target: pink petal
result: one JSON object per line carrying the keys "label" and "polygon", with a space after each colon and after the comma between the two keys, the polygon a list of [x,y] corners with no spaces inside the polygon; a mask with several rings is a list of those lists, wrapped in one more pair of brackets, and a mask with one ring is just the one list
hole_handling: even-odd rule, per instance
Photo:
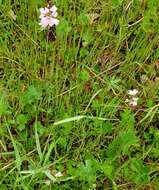
{"label": "pink petal", "polygon": [[45,17],[41,19],[41,24],[40,25],[44,28],[46,28],[49,24],[49,19],[46,17]]}
{"label": "pink petal", "polygon": [[40,13],[43,14],[45,10],[43,9],[45,8],[40,8]]}
{"label": "pink petal", "polygon": [[53,14],[54,13],[57,11],[57,7],[55,5],[51,7],[50,10]]}
{"label": "pink petal", "polygon": [[58,13],[57,15],[57,7],[55,5],[50,8],[51,14],[53,17],[57,17]]}
{"label": "pink petal", "polygon": [[54,12],[50,14],[54,17],[57,17],[58,15],[58,13],[56,12]]}
{"label": "pink petal", "polygon": [[54,18],[50,18],[49,21],[49,25],[50,27],[54,25],[58,25],[59,24],[59,20]]}
{"label": "pink petal", "polygon": [[49,9],[45,7],[46,8],[40,8],[40,13],[44,15],[48,13],[49,13]]}
{"label": "pink petal", "polygon": [[41,19],[42,19],[46,16],[42,14],[38,17]]}

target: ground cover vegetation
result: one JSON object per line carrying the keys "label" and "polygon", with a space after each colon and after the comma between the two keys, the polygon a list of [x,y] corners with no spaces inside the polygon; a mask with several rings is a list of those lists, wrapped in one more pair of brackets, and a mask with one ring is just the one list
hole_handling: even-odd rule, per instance
{"label": "ground cover vegetation", "polygon": [[[52,1],[36,0],[0,0],[0,189],[16,190],[20,189],[29,190],[36,189],[71,190],[159,190],[159,185],[159,50],[159,5],[157,0],[56,0]],[[40,9],[49,6],[57,6],[53,13],[56,19],[46,23],[44,14],[39,20]]]}

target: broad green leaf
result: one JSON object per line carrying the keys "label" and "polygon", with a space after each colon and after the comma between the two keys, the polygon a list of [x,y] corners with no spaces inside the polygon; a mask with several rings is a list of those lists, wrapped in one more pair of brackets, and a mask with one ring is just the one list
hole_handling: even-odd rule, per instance
{"label": "broad green leaf", "polygon": [[129,110],[125,110],[125,111],[121,113],[121,119],[120,126],[123,128],[129,128],[134,127],[135,123],[134,114]]}
{"label": "broad green leaf", "polygon": [[130,149],[131,147],[135,147],[138,146],[138,141],[139,141],[135,134],[135,130],[134,129],[130,129],[127,131],[121,131],[119,135],[110,143],[108,147],[107,152],[108,157],[112,160],[115,160],[116,158],[121,156],[122,155],[126,155],[130,154]]}
{"label": "broad green leaf", "polygon": [[67,36],[67,35],[71,30],[72,28],[68,21],[63,18],[60,20],[60,23],[57,27],[56,33],[57,31],[57,36],[62,39],[63,36]]}
{"label": "broad green leaf", "polygon": [[79,165],[77,171],[76,171],[77,173],[76,174],[81,180],[86,181],[90,183],[95,181],[96,179],[96,173],[99,168],[99,163],[95,160],[89,160],[91,159],[87,160],[86,159],[85,164],[81,164]]}
{"label": "broad green leaf", "polygon": [[89,18],[86,14],[82,13],[78,16],[78,20],[79,24],[82,24],[80,25],[85,26],[89,24]]}
{"label": "broad green leaf", "polygon": [[31,86],[29,86],[27,90],[22,94],[21,98],[21,102],[22,106],[25,106],[34,102],[37,100],[41,99],[42,95],[41,89],[37,87]]}
{"label": "broad green leaf", "polygon": [[104,173],[106,176],[107,177],[112,180],[113,180],[114,176],[114,169],[113,165],[110,164],[106,162],[105,161],[102,165],[101,163],[101,169]]}
{"label": "broad green leaf", "polygon": [[17,116],[18,128],[20,131],[24,130],[26,126],[26,124],[28,121],[28,119],[26,115],[21,114]]}
{"label": "broad green leaf", "polygon": [[112,4],[112,5],[116,7],[116,6],[120,6],[122,4],[123,0],[111,0]]}
{"label": "broad green leaf", "polygon": [[150,178],[149,175],[149,171],[148,167],[143,164],[141,160],[135,158],[130,160],[128,165],[125,166],[124,171],[125,177],[135,183],[139,185],[145,184],[149,183]]}

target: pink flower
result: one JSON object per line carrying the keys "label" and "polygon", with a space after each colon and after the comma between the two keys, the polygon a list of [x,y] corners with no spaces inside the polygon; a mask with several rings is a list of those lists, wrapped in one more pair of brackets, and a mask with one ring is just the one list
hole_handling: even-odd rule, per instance
{"label": "pink flower", "polygon": [[58,14],[57,12],[57,8],[55,5],[50,8],[46,7],[44,8],[40,8],[40,13],[41,13],[39,17],[40,18],[40,22],[39,25],[41,25],[43,29],[48,28],[46,27],[51,27],[55,25],[55,26],[59,24],[59,20],[57,19],[56,18]]}
{"label": "pink flower", "polygon": [[50,10],[53,17],[57,17],[58,13],[57,12],[57,7],[55,5],[51,7]]}
{"label": "pink flower", "polygon": [[44,8],[40,8],[40,12],[42,16],[44,16],[49,13],[49,9],[46,7]]}

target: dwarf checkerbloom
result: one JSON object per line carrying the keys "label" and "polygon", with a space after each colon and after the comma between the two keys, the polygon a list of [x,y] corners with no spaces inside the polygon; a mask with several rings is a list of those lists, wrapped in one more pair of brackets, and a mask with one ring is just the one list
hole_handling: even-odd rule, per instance
{"label": "dwarf checkerbloom", "polygon": [[57,7],[55,5],[51,7],[48,7],[50,6],[44,8],[40,8],[40,14],[39,19],[40,17],[40,21],[39,26],[40,24],[43,29],[58,25],[59,24],[59,20],[56,18],[58,15],[57,11]]}

